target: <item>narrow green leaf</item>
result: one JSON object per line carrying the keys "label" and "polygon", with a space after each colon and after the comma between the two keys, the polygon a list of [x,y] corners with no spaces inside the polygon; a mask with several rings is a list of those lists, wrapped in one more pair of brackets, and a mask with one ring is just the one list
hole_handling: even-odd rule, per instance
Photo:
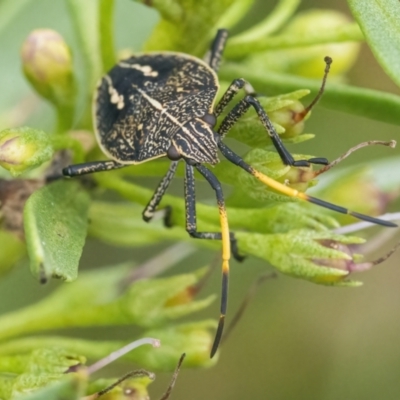
{"label": "narrow green leaf", "polygon": [[[321,105],[327,108],[348,113],[362,116],[368,118],[393,124],[400,125],[400,96],[375,90],[362,88],[336,83],[328,82],[323,96],[320,102]],[[223,66],[219,78],[231,81],[239,77],[244,77],[253,85],[257,92],[273,94],[277,94],[306,88],[311,90],[313,97],[317,93],[321,85],[320,81],[277,72],[267,71],[256,71],[243,65],[233,64],[234,63]]]}
{"label": "narrow green leaf", "polygon": [[385,71],[392,79],[396,84],[400,86],[400,4],[398,0],[348,0],[349,6],[377,60]]}
{"label": "narrow green leaf", "polygon": [[45,282],[51,277],[61,278],[67,281],[73,281],[77,276],[78,265],[86,235],[87,227],[87,218],[89,203],[89,196],[77,181],[58,181],[42,188],[34,193],[27,201],[24,211],[24,224],[28,251],[32,272],[41,282]]}

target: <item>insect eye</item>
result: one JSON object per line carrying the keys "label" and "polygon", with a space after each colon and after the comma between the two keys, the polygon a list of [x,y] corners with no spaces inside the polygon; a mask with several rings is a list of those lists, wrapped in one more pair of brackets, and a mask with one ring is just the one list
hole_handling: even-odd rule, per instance
{"label": "insect eye", "polygon": [[217,121],[216,117],[212,114],[205,114],[202,118],[202,120],[212,127],[214,127],[215,126]]}
{"label": "insect eye", "polygon": [[167,151],[167,156],[170,160],[175,161],[179,160],[182,157],[177,148],[173,145],[171,145]]}

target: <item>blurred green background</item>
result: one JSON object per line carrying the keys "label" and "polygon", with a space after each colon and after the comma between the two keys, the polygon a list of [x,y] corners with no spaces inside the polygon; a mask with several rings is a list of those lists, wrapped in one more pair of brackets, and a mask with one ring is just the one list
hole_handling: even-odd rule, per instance
{"label": "blurred green background", "polygon": [[[172,397],[176,399],[286,399],[353,400],[400,399],[400,278],[398,253],[382,265],[357,277],[365,283],[363,287],[355,289],[329,288],[283,276],[265,283],[260,289],[239,325],[223,348],[217,366],[208,370],[182,370]],[[55,28],[74,47],[76,41],[64,2],[51,0],[34,0],[0,36],[1,65],[0,84],[0,111],[4,111],[32,92],[20,72],[19,51],[22,42],[33,28]],[[332,111],[317,107],[306,125],[306,132],[317,133],[316,139],[290,148],[295,152],[334,158],[360,141],[397,139],[400,131],[398,127]],[[157,14],[152,10],[128,0],[118,0],[116,17],[117,47],[139,49],[157,21]],[[62,283],[55,282],[43,287],[33,280],[26,265],[21,265],[0,282],[0,312],[6,312],[34,302]],[[139,250],[115,249],[89,240],[85,248],[80,268],[93,268],[127,260],[144,261],[168,244]],[[366,45],[364,45],[356,67],[347,75],[350,83],[400,94],[398,89],[381,70]],[[270,267],[263,262],[248,258],[243,264],[232,262],[229,313],[231,317],[255,278]],[[374,147],[360,151],[344,162],[344,166],[397,154],[400,150]],[[107,339],[114,335],[123,338],[134,338],[137,333],[129,328],[118,330],[104,329],[69,332],[72,334],[95,339]],[[28,124],[49,131],[53,123],[48,105],[41,101]],[[213,252],[202,251],[180,263],[172,272],[181,272],[208,264],[214,256]],[[259,0],[240,27],[250,26],[273,8],[274,1]],[[349,14],[345,1],[303,0],[301,10],[316,7],[338,9]],[[159,374],[151,390],[152,398],[158,398],[167,385],[171,374]],[[205,292],[220,292],[220,272],[214,274]],[[197,317],[217,317],[219,308],[216,302],[213,307]],[[121,364],[114,368],[114,374],[122,373],[133,366]],[[172,188],[177,193],[181,193],[182,183],[178,178]],[[386,252],[394,243],[394,239],[378,252]],[[153,188],[157,181],[150,179],[147,184]],[[203,196],[213,195],[207,190]],[[377,257],[369,254],[371,260]]]}

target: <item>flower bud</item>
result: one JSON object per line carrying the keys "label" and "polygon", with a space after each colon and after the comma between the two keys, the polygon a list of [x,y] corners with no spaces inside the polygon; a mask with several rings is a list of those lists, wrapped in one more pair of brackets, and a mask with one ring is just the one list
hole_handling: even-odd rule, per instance
{"label": "flower bud", "polygon": [[210,352],[214,337],[212,332],[216,327],[216,321],[211,320],[202,321],[160,328],[145,332],[145,335],[151,335],[160,339],[162,345],[155,351],[147,346],[143,346],[135,350],[131,355],[131,359],[134,359],[142,365],[151,370],[169,371],[173,371],[176,366],[176,363],[182,353],[186,353],[185,363],[184,364],[185,368],[209,367],[213,365],[217,362],[218,357],[210,358]]}
{"label": "flower bud", "polygon": [[51,145],[49,136],[45,132],[27,127],[21,127],[23,128],[7,129],[0,132],[0,166],[8,170],[13,176],[17,176],[24,172],[39,166],[50,159],[53,153],[53,149]]}
{"label": "flower bud", "polygon": [[347,278],[350,272],[359,269],[359,256],[352,254],[350,245],[364,243],[362,238],[338,235],[328,231],[293,230],[287,233],[270,235],[238,232],[236,236],[243,251],[266,260],[283,273],[320,284],[338,286],[359,286],[360,282],[349,281]]}
{"label": "flower bud", "polygon": [[193,289],[200,279],[200,274],[184,274],[162,279],[142,280],[136,282],[126,293],[121,300],[121,309],[126,308],[125,312],[130,314],[131,318],[139,325],[145,327],[151,327],[165,323],[172,319],[176,319],[200,310],[208,306],[215,298],[214,294],[202,300],[193,301]]}
{"label": "flower bud", "polygon": [[278,124],[284,128],[285,132],[281,133],[280,136],[283,140],[284,139],[295,137],[299,135],[303,132],[304,128],[304,122],[307,118],[309,114],[304,118],[298,120],[297,116],[301,114],[305,109],[304,105],[299,101],[294,101],[293,104],[271,112],[269,113],[269,117],[274,123]]}
{"label": "flower bud", "polygon": [[[305,116],[303,115],[305,108],[299,100],[307,95],[311,92],[305,89],[301,89],[296,91],[271,97],[259,96],[258,101],[266,112],[274,127],[279,136],[284,139],[290,139],[290,143],[295,143],[310,139],[314,136],[310,134],[302,134],[304,127],[304,121],[308,118],[309,113]],[[234,125],[229,132],[229,137],[235,139],[252,147],[264,147],[272,144],[270,137],[265,127],[261,124],[258,115],[252,110],[247,113],[245,118],[241,118]]]}
{"label": "flower bud", "polygon": [[75,86],[73,74],[73,67],[71,53],[69,48],[60,34],[53,30],[49,29],[38,29],[31,32],[23,44],[21,50],[22,66],[26,77],[39,94],[56,105],[71,104],[75,95]]}
{"label": "flower bud", "polygon": [[86,397],[85,400],[94,400],[99,398],[98,393],[106,390],[108,386],[113,388],[105,393],[101,394],[101,400],[149,400],[150,398],[147,388],[149,384],[153,382],[155,376],[152,372],[148,375],[140,376],[135,376],[135,372],[141,372],[139,371],[132,371],[132,377],[128,377],[114,387],[116,379],[100,379],[90,385],[88,392],[92,393],[95,389],[96,393]]}

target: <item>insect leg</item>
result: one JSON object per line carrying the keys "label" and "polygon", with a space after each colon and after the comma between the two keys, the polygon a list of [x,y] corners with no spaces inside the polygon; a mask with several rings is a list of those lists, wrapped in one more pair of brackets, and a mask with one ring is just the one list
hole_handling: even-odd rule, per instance
{"label": "insect leg", "polygon": [[224,119],[221,124],[218,130],[218,133],[223,139],[233,125],[247,112],[250,107],[253,107],[257,113],[260,120],[266,130],[282,160],[285,165],[300,167],[309,166],[310,163],[327,165],[328,161],[324,158],[312,158],[308,160],[295,160],[288,150],[285,147],[280,137],[276,131],[271,121],[259,102],[253,95],[248,95],[238,103],[237,103]]}
{"label": "insect leg", "polygon": [[[193,166],[186,164],[185,177],[184,185],[185,185],[186,218],[186,229],[189,234],[194,238],[201,239],[218,240],[222,240],[222,236],[221,232],[198,232],[197,229],[196,213],[195,196],[195,183],[193,171]],[[237,261],[243,261],[245,257],[239,254],[237,243],[237,241],[233,232],[230,232],[229,235],[232,254]],[[211,172],[207,170],[209,175],[211,175]],[[221,194],[222,197],[222,191]]]}
{"label": "insect leg", "polygon": [[232,82],[219,101],[214,110],[214,114],[217,119],[226,107],[228,106],[234,97],[238,94],[240,90],[244,88],[246,94],[249,95],[255,96],[255,92],[253,88],[247,81],[242,78],[239,78],[232,81]]}
{"label": "insect leg", "polygon": [[[170,183],[174,176],[178,165],[178,161],[172,161],[166,175],[162,179],[152,197],[144,209],[142,214],[144,221],[148,222],[152,219],[163,196],[168,188]],[[172,210],[170,206],[164,207],[164,224],[168,227],[172,227],[171,220],[171,214]]]}
{"label": "insect leg", "polygon": [[315,198],[281,183],[263,174],[245,162],[241,157],[236,154],[223,143],[219,141],[218,146],[221,152],[229,161],[243,169],[247,172],[266,185],[275,190],[290,197],[294,197],[323,207],[343,214],[351,215],[359,219],[367,221],[376,224],[389,227],[397,227],[397,225],[391,222],[372,217],[352,211],[340,206]]}
{"label": "insect leg", "polygon": [[219,29],[212,43],[209,51],[204,58],[204,59],[215,72],[218,72],[222,56],[226,43],[228,36],[228,31],[225,29]]}
{"label": "insect leg", "polygon": [[90,162],[79,164],[71,165],[67,167],[62,170],[63,175],[66,176],[71,177],[84,175],[92,173],[112,170],[122,168],[129,165],[119,163],[115,161],[111,160],[106,161],[98,161]]}
{"label": "insect leg", "polygon": [[[217,350],[222,336],[227,308],[228,287],[229,275],[230,243],[230,238],[229,229],[225,205],[221,184],[217,179],[214,174],[201,164],[196,164],[195,167],[209,183],[214,190],[217,198],[218,207],[220,216],[222,248],[222,284],[220,310],[220,316],[216,333],[210,355],[211,359],[214,356]],[[187,196],[188,192],[185,195],[187,203],[188,215],[188,225],[191,229],[195,229],[195,219],[190,215],[192,207],[189,205],[193,203],[194,197]],[[217,238],[214,233],[203,233],[202,236],[194,236],[196,237],[208,239],[215,239]],[[192,167],[188,166],[187,171],[192,171]]]}

